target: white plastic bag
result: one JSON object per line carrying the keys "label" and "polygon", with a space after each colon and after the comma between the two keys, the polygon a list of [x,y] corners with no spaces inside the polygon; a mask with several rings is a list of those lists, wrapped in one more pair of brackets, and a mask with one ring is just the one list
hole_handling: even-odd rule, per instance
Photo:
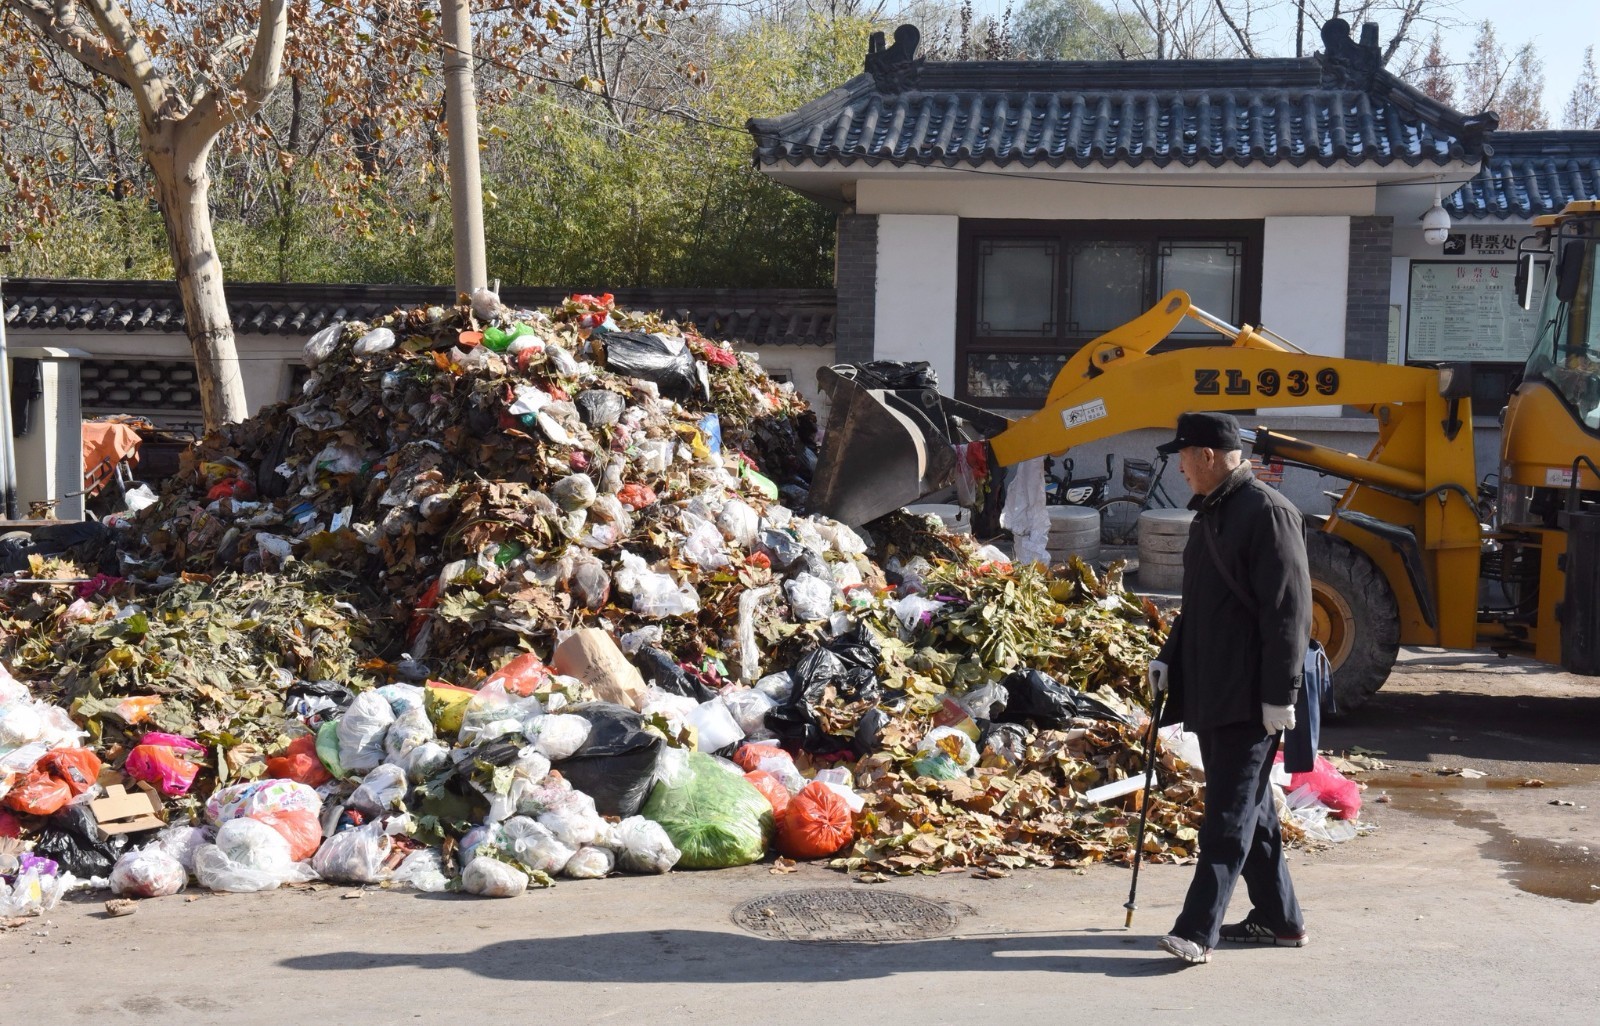
{"label": "white plastic bag", "polygon": [[436,734],[433,725],[422,708],[418,707],[401,712],[387,730],[385,736],[385,749],[387,758],[391,761],[397,761],[422,744],[435,740]]}
{"label": "white plastic bag", "polygon": [[740,499],[732,499],[724,504],[716,519],[716,524],[725,539],[731,544],[742,549],[749,549],[753,543],[759,530],[759,519],[753,508]]}
{"label": "white plastic bag", "polygon": [[682,856],[660,824],[639,815],[625,819],[611,827],[608,843],[617,855],[617,867],[627,872],[659,874],[669,872]]}
{"label": "white plastic bag", "polygon": [[358,694],[338,723],[339,760],[344,769],[350,772],[366,773],[384,761],[386,755],[385,742],[388,730],[395,721],[395,715],[388,701],[381,695],[371,690]]}
{"label": "white plastic bag", "polygon": [[538,732],[537,721],[546,714],[537,697],[521,697],[507,693],[502,684],[497,681],[484,685],[467,704],[458,736],[458,745],[462,746],[492,740],[509,733],[519,733],[533,737]]}
{"label": "white plastic bag", "polygon": [[556,763],[569,758],[581,748],[587,740],[591,731],[591,723],[581,716],[570,714],[555,714],[542,717],[536,724],[536,734],[533,747],[551,762]]}
{"label": "white plastic bag", "polygon": [[387,875],[384,865],[392,850],[393,840],[385,834],[382,822],[376,821],[341,831],[325,840],[311,861],[312,868],[324,879],[340,882],[357,883],[374,883],[385,879]]}
{"label": "white plastic bag", "polygon": [[696,731],[696,746],[698,751],[709,753],[719,750],[739,741],[744,735],[725,703],[719,698],[696,705],[686,718]]}
{"label": "white plastic bag", "polygon": [[450,880],[443,874],[443,863],[440,851],[430,848],[411,852],[401,863],[390,878],[392,882],[426,893],[440,893],[448,890]]}
{"label": "white plastic bag", "polygon": [[607,823],[596,813],[592,798],[578,791],[571,791],[561,807],[552,809],[538,816],[537,822],[547,828],[561,842],[574,849],[590,844],[598,844],[607,834]]}
{"label": "white plastic bag", "polygon": [[401,757],[398,764],[405,769],[408,781],[414,784],[418,784],[439,774],[449,766],[451,750],[445,745],[437,741],[429,741],[418,745]]}
{"label": "white plastic bag", "polygon": [[765,723],[765,715],[776,707],[776,702],[764,692],[751,688],[731,691],[722,695],[721,699],[745,736],[770,736]]}
{"label": "white plastic bag", "polygon": [[528,876],[519,869],[496,859],[478,858],[467,864],[462,876],[462,889],[468,893],[480,896],[502,898],[515,897],[524,893],[528,885]]}
{"label": "white plastic bag", "polygon": [[285,883],[308,881],[317,877],[313,867],[292,861],[289,843],[274,827],[248,817],[229,819],[217,830],[216,843],[199,846],[195,854],[195,876],[201,886],[217,891],[250,892],[275,889]]}
{"label": "white plastic bag", "polygon": [[16,876],[13,883],[9,884],[0,876],[0,918],[8,918],[37,915],[55,908],[71,881],[70,876],[44,872],[36,866],[24,870]]}
{"label": "white plastic bag", "polygon": [[[530,745],[519,750],[517,758],[510,766],[510,779],[504,793],[489,793],[489,811],[485,820],[489,823],[499,823],[524,810],[522,806],[536,794],[539,787],[547,778],[550,768],[550,760]],[[539,808],[532,811],[536,814],[545,810]]]}
{"label": "white plastic bag", "polygon": [[621,567],[614,576],[616,587],[633,597],[633,609],[642,615],[652,617],[684,616],[699,611],[699,595],[689,583],[680,584],[671,575],[653,572],[642,558],[632,552],[622,552]]}
{"label": "white plastic bag", "polygon": [[398,765],[386,763],[375,768],[366,775],[349,799],[349,805],[365,813],[375,816],[402,807],[408,791],[406,770]]}
{"label": "white plastic bag", "polygon": [[574,847],[562,842],[548,827],[525,816],[518,816],[500,825],[499,845],[521,865],[530,872],[541,872],[552,876],[562,871],[575,852]]}
{"label": "white plastic bag", "polygon": [[206,828],[181,824],[169,826],[159,832],[154,843],[158,845],[179,863],[186,872],[193,873],[195,852],[201,846],[212,841],[211,831]]}
{"label": "white plastic bag", "polygon": [[1050,522],[1045,503],[1043,456],[1025,461],[1013,467],[1006,485],[1004,503],[1000,523],[1013,532],[1016,560],[1021,563],[1034,562],[1049,566],[1048,545]]}
{"label": "white plastic bag", "polygon": [[716,569],[727,565],[732,561],[724,547],[722,534],[714,524],[692,514],[685,513],[682,518],[688,532],[682,543],[682,551],[685,557],[703,569]]}
{"label": "white plastic bag", "polygon": [[615,863],[615,858],[611,851],[599,846],[584,846],[578,850],[563,868],[563,875],[576,879],[602,879],[612,873]]}
{"label": "white plastic bag", "polygon": [[372,355],[386,351],[394,346],[396,339],[393,331],[388,328],[380,327],[367,332],[361,336],[353,346],[353,352],[357,355]]}
{"label": "white plastic bag", "polygon": [[158,843],[153,843],[143,848],[124,852],[119,858],[111,871],[109,880],[112,891],[117,895],[144,898],[167,896],[181,892],[187,884],[187,872],[182,864]]}
{"label": "white plastic bag", "polygon": [[322,329],[311,336],[304,348],[303,361],[308,368],[314,369],[331,355],[337,346],[342,334],[343,322],[338,322]]}
{"label": "white plastic bag", "polygon": [[811,622],[826,619],[832,610],[833,600],[833,587],[830,583],[807,573],[801,573],[784,583],[784,589],[796,621]]}

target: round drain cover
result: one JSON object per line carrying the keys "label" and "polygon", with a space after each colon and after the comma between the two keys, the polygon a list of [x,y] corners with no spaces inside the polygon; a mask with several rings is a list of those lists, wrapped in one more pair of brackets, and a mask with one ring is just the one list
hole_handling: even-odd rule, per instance
{"label": "round drain cover", "polygon": [[735,908],[731,920],[742,929],[770,938],[793,941],[833,941],[876,942],[927,939],[947,934],[955,927],[956,915],[942,904],[893,891],[838,888],[782,892],[746,901]]}

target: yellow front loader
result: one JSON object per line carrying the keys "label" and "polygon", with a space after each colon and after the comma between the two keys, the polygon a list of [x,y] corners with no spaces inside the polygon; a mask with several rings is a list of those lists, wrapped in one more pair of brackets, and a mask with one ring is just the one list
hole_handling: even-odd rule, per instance
{"label": "yellow front loader", "polygon": [[[1487,525],[1477,499],[1468,366],[1406,367],[1308,354],[1263,328],[1229,326],[1175,290],[1141,316],[1085,345],[1061,370],[1041,411],[1013,422],[924,389],[874,379],[871,368],[824,367],[818,381],[833,403],[811,491],[812,509],[858,525],[950,485],[954,471],[953,443],[985,440],[997,465],[1008,466],[1138,428],[1174,428],[1179,413],[1339,405],[1369,410],[1378,420],[1377,444],[1363,457],[1263,429],[1254,432],[1254,453],[1349,481],[1333,511],[1307,538],[1314,597],[1314,632],[1329,650],[1339,708],[1353,708],[1384,684],[1401,644],[1466,649],[1481,644],[1600,675],[1600,432],[1600,329],[1595,259],[1600,204],[1574,204],[1538,225],[1550,250],[1541,330],[1525,376],[1505,412],[1499,522]],[[1218,330],[1231,344],[1152,353],[1185,316]],[[1518,283],[1530,280],[1536,253],[1519,261]]]}

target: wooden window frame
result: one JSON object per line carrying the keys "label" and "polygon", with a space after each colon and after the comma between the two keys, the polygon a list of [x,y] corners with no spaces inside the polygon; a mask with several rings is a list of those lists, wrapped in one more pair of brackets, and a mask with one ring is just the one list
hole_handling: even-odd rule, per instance
{"label": "wooden window frame", "polygon": [[[1069,273],[1067,262],[1074,242],[1148,242],[1151,254],[1147,274],[1147,289],[1154,290],[1159,279],[1160,244],[1165,241],[1210,240],[1237,242],[1243,245],[1238,317],[1241,323],[1260,324],[1264,222],[1260,220],[1052,221],[1017,219],[962,219],[959,230],[956,345],[954,394],[957,398],[984,407],[998,409],[1038,409],[1044,404],[1039,398],[972,396],[968,387],[968,356],[989,352],[1057,353],[1069,358],[1096,335],[1071,332],[1067,327],[1069,304]],[[1056,241],[1058,305],[1054,337],[980,336],[976,334],[977,249],[980,243],[999,239],[1041,239]],[[1204,337],[1174,338],[1162,344],[1168,349],[1214,344]],[[1152,305],[1159,296],[1149,295],[1146,301]]]}

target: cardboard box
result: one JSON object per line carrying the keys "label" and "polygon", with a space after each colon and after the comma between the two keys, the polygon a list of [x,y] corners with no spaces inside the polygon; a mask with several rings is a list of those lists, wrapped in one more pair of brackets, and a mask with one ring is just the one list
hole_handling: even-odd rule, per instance
{"label": "cardboard box", "polygon": [[103,840],[111,836],[159,828],[166,825],[161,797],[150,783],[139,782],[131,793],[121,784],[108,784],[106,797],[91,802],[90,811],[95,818]]}
{"label": "cardboard box", "polygon": [[552,667],[557,673],[575,677],[590,687],[601,700],[638,710],[647,689],[640,673],[626,658],[606,631],[595,628],[584,628],[574,632],[557,647],[552,655]]}

